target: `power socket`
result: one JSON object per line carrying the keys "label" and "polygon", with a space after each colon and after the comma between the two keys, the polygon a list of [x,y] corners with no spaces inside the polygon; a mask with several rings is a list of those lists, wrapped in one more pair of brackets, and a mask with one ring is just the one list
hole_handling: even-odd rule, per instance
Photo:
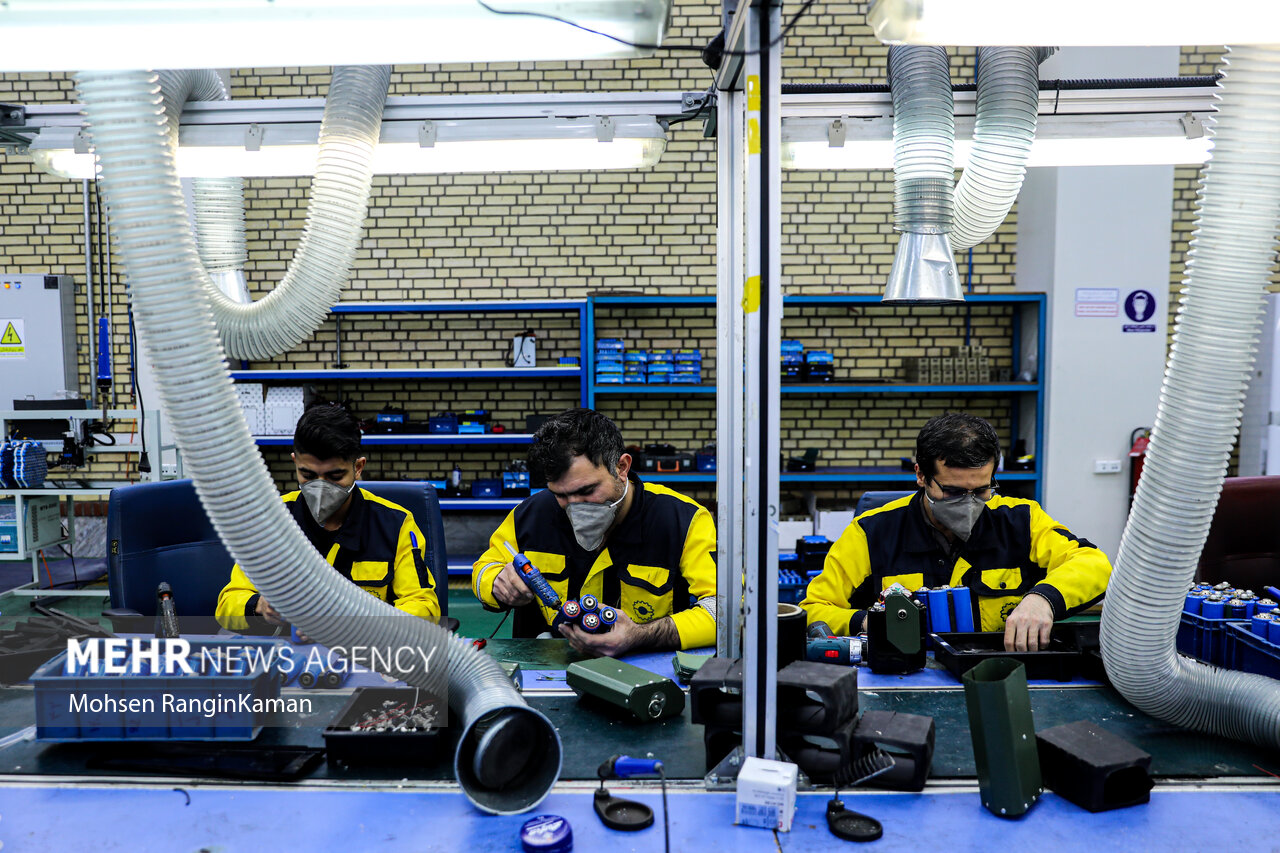
{"label": "power socket", "polygon": [[176,463],[166,463],[161,466],[161,475],[162,479],[176,479],[178,476],[178,467]]}
{"label": "power socket", "polygon": [[1122,464],[1120,460],[1095,460],[1094,473],[1099,474],[1111,474],[1120,473],[1122,469]]}

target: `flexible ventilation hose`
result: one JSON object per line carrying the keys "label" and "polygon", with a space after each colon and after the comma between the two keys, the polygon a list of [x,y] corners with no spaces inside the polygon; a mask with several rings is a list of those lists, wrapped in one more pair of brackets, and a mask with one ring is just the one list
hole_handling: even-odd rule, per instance
{"label": "flexible ventilation hose", "polygon": [[[215,279],[222,279],[223,287],[207,284],[215,319],[227,353],[237,359],[264,360],[286,352],[313,334],[328,316],[329,309],[338,302],[353,265],[367,211],[372,179],[372,156],[380,134],[382,115],[390,81],[390,66],[347,66],[334,68],[319,137],[319,153],[303,236],[281,282],[264,298],[248,305],[224,292],[240,289],[224,279],[242,282],[244,260],[243,181],[207,180],[193,187],[201,258]],[[173,145],[177,144],[177,126],[183,105],[188,100],[216,100],[210,75],[222,91],[215,73],[206,71],[165,71],[160,79]]]}
{"label": "flexible ventilation hose", "polygon": [[449,704],[462,716],[463,730],[454,762],[461,789],[481,810],[516,814],[540,803],[559,776],[560,741],[551,722],[527,705],[496,663],[444,629],[391,607],[346,580],[322,559],[289,516],[246,426],[233,390],[210,307],[208,279],[201,267],[187,219],[154,73],[134,72],[81,72],[76,79],[94,139],[113,229],[126,269],[145,354],[155,371],[161,402],[205,510],[227,548],[268,601],[302,632],[330,647],[376,646],[384,654],[407,648],[422,653],[398,658],[395,676],[443,697],[447,681]]}
{"label": "flexible ventilation hose", "polygon": [[966,250],[986,240],[1006,218],[1020,191],[1036,130],[1039,95],[1039,62],[1049,53],[1042,49],[1023,47],[981,47],[978,52],[976,117],[971,150],[967,165],[955,190],[954,221],[950,236],[953,250]]}
{"label": "flexible ventilation hose", "polygon": [[[216,287],[231,301],[246,304],[251,302],[243,272],[247,257],[244,223],[243,179],[236,177],[220,178],[194,178],[191,182],[197,246],[201,261]],[[171,146],[178,146],[181,112],[188,101],[229,101],[229,94],[220,76],[212,70],[165,70],[158,74]]]}
{"label": "flexible ventilation hose", "polygon": [[1188,273],[1148,454],[1112,574],[1101,624],[1102,652],[1108,677],[1125,698],[1148,714],[1183,726],[1274,747],[1280,746],[1280,682],[1265,677],[1218,669],[1177,655],[1175,645],[1181,610],[1213,517],[1238,428],[1262,316],[1269,269],[1275,259],[1276,237],[1280,221],[1280,47],[1230,48],[1217,117],[1214,147],[1200,186],[1198,218],[1188,257]]}
{"label": "flexible ventilation hose", "polygon": [[893,46],[888,53],[894,115],[895,226],[898,231],[943,235],[951,229],[953,210],[954,154],[954,110],[948,58],[945,47]]}

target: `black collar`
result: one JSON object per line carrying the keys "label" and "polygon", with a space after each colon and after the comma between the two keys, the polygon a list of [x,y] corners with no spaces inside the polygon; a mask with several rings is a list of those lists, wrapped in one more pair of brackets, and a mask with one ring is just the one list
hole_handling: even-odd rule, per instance
{"label": "black collar", "polygon": [[337,531],[329,531],[316,522],[305,501],[305,497],[301,494],[293,501],[295,519],[308,539],[314,543],[318,541],[323,542],[331,540],[343,548],[358,552],[363,549],[364,515],[367,510],[365,499],[358,485],[351,493],[351,505],[345,519]]}

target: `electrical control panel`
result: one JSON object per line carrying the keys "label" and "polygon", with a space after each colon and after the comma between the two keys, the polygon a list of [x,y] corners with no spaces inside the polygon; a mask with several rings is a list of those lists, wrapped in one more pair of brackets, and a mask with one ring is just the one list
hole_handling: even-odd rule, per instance
{"label": "electrical control panel", "polygon": [[12,409],[15,400],[27,398],[54,399],[64,390],[78,391],[73,277],[66,275],[15,274],[0,271],[0,409]]}

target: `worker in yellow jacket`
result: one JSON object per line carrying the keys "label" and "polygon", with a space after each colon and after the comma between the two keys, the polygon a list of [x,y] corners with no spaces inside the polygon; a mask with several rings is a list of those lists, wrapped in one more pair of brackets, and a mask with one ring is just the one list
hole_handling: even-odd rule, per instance
{"label": "worker in yellow jacket", "polygon": [[[283,495],[284,502],[306,537],[330,565],[364,591],[401,610],[431,622],[439,621],[440,608],[430,569],[425,564],[426,540],[409,510],[355,486],[367,459],[360,455],[360,425],[347,410],[332,404],[315,405],[302,414],[295,431],[293,459],[300,489]],[[263,597],[237,563],[231,569],[230,579],[219,595],[215,616],[223,627],[239,632],[272,633],[287,626],[283,616]]]}
{"label": "worker in yellow jacket", "polygon": [[975,623],[983,631],[1003,631],[1006,651],[1033,651],[1047,646],[1053,622],[1093,605],[1103,597],[1112,570],[1108,558],[1098,548],[1051,518],[1036,501],[998,496],[995,470],[1001,449],[996,432],[986,420],[964,413],[950,413],[930,419],[917,436],[916,469],[918,492],[857,516],[832,546],[821,573],[810,582],[803,604],[809,623],[824,621],[836,634],[849,635],[863,630],[865,613],[885,588],[897,582],[912,592],[922,587],[965,586],[971,589]]}
{"label": "worker in yellow jacket", "polygon": [[662,486],[639,480],[617,426],[607,417],[590,409],[575,409],[553,416],[538,430],[528,456],[534,481],[546,480],[547,488],[519,504],[492,535],[488,549],[473,565],[472,586],[477,598],[490,610],[514,609],[513,636],[530,637],[549,631],[558,612],[538,601],[513,567],[513,557],[522,552],[540,572],[562,601],[590,595],[617,610],[617,622],[607,633],[591,634],[574,625],[557,626],[575,649],[586,654],[618,656],[631,651],[681,649],[715,645],[716,628],[716,532],[711,514],[694,500]]}

